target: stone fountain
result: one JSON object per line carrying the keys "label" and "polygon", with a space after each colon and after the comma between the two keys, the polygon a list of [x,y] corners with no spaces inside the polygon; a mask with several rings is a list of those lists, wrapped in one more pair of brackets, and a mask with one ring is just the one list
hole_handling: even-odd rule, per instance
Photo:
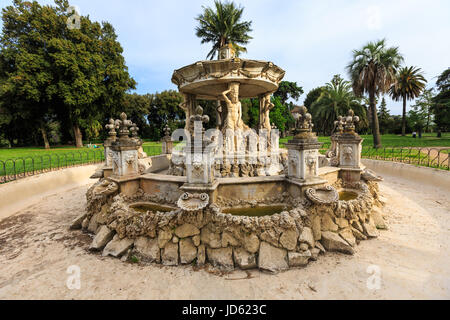
{"label": "stone fountain", "polygon": [[[172,133],[165,127],[162,155],[148,158],[142,151],[142,141],[137,137],[138,129],[123,113],[119,120],[111,120],[107,127],[110,136],[105,142],[106,163],[94,176],[101,179],[87,191],[87,211],[73,222],[72,229],[80,228],[95,235],[90,249],[111,256],[170,266],[183,264],[208,265],[226,270],[258,268],[265,271],[277,272],[291,268],[303,267],[327,251],[338,251],[352,255],[359,241],[378,236],[378,228],[385,228],[379,207],[384,204],[376,183],[381,179],[361,164],[361,139],[355,131],[355,125],[359,120],[351,111],[336,122],[336,131],[332,138],[332,149],[323,157],[319,152],[321,145],[313,131],[312,118],[305,107],[300,108],[295,135],[286,145],[286,149],[279,148],[278,132],[270,123],[269,112],[273,106],[270,97],[284,76],[284,71],[270,62],[235,58],[232,48],[226,46],[220,50],[220,59],[216,61],[201,61],[174,71],[172,79],[185,98],[180,107],[186,112],[186,127]],[[258,131],[249,128],[242,120],[241,98],[259,98],[261,115]],[[210,118],[197,103],[197,99],[217,100],[217,129],[205,130],[204,125]]]}

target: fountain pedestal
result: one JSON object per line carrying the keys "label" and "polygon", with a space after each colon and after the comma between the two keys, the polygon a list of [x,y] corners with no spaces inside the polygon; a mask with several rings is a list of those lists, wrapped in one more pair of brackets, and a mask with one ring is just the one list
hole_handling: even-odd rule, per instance
{"label": "fountain pedestal", "polygon": [[199,105],[195,112],[196,114],[190,117],[190,123],[193,130],[193,136],[191,136],[190,142],[185,149],[186,158],[185,162],[186,170],[186,177],[187,181],[180,189],[187,192],[202,193],[206,193],[211,197],[213,192],[216,190],[218,183],[215,178],[214,171],[216,149],[207,147],[209,140],[205,138],[203,124],[209,122],[209,117],[203,115],[203,110]]}
{"label": "fountain pedestal", "polygon": [[288,178],[297,180],[304,182],[307,180],[313,180],[318,178],[319,161],[318,160],[319,154],[318,150],[320,149],[321,145],[316,136],[312,131],[313,126],[312,122],[312,118],[305,107],[301,107],[300,110],[300,114],[296,124],[296,134],[293,140],[291,140],[285,145],[288,150]]}
{"label": "fountain pedestal", "polygon": [[172,154],[173,146],[173,142],[170,133],[172,132],[167,124],[164,129],[165,136],[163,137],[162,142],[162,154]]}
{"label": "fountain pedestal", "polygon": [[115,120],[116,127],[119,127],[119,138],[111,142],[110,151],[112,162],[112,172],[114,178],[131,177],[140,175],[139,169],[138,154],[138,150],[142,145],[142,141],[136,137],[129,137],[130,130],[127,129],[132,127],[133,136],[135,136],[138,129],[135,124],[128,120],[126,114],[122,112],[121,116],[121,120]]}
{"label": "fountain pedestal", "polygon": [[359,117],[355,116],[353,110],[349,110],[348,114],[345,118],[345,122],[344,131],[336,135],[337,147],[337,159],[339,162],[339,168],[341,168],[339,176],[346,182],[355,182],[359,181],[364,167],[361,163],[361,155],[363,139],[355,132],[355,123],[359,122]]}

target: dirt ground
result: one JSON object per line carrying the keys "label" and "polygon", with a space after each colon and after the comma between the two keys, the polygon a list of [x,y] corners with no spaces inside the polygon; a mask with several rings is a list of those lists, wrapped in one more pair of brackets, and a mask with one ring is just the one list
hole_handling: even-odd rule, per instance
{"label": "dirt ground", "polygon": [[[383,231],[378,239],[361,242],[354,257],[329,252],[303,269],[292,270],[276,275],[267,274],[254,270],[248,272],[236,271],[229,274],[219,274],[210,270],[193,270],[191,266],[173,267],[133,264],[87,252],[91,237],[80,232],[67,230],[71,220],[84,210],[86,192],[88,185],[50,196],[44,200],[0,222],[0,299],[450,299],[450,196],[437,188],[428,188],[420,184],[386,177],[380,188],[390,201],[384,210],[388,213],[389,231]],[[73,265],[80,267],[80,289],[69,290],[66,283],[71,274],[66,271]]]}

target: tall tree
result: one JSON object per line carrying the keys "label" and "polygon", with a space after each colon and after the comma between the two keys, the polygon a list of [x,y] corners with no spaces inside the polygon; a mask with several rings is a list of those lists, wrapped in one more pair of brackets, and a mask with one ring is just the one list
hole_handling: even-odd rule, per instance
{"label": "tall tree", "polygon": [[36,122],[42,129],[46,119],[52,119],[56,115],[61,122],[71,127],[77,147],[82,147],[82,129],[93,137],[99,129],[99,124],[105,117],[110,116],[121,106],[126,91],[135,87],[135,81],[129,76],[122,53],[122,49],[112,26],[106,22],[101,23],[91,21],[88,17],[79,17],[79,24],[74,27],[68,22],[75,12],[69,12],[69,2],[65,0],[55,0],[55,6],[42,6],[36,1],[31,2],[20,0],[14,0],[13,4],[3,9],[3,31],[1,39],[3,65],[7,65],[6,80],[0,91],[2,97],[10,100],[15,108]]}
{"label": "tall tree", "polygon": [[424,89],[427,81],[426,80],[421,72],[421,69],[416,67],[410,66],[412,67],[404,67],[400,69],[398,73],[396,78],[396,82],[391,86],[389,93],[395,101],[403,100],[402,129],[402,136],[406,136],[406,106],[407,100],[411,100],[417,98],[421,93]]}
{"label": "tall tree", "polygon": [[437,83],[436,81],[437,95],[433,99],[432,111],[434,114],[435,121],[437,128],[438,133],[438,137],[441,137],[441,131],[450,131],[450,68],[447,68],[438,78]]}
{"label": "tall tree", "polygon": [[424,115],[425,120],[424,121],[424,126],[425,132],[430,132],[430,126],[431,126],[434,119],[433,118],[432,110],[433,104],[433,99],[434,95],[433,93],[433,89],[425,89],[422,94],[416,99],[415,104],[413,107],[415,111],[422,112],[420,113]]}
{"label": "tall tree", "polygon": [[275,97],[279,97],[282,104],[286,104],[289,99],[294,99],[292,100],[297,101],[303,93],[303,88],[298,86],[296,82],[285,81],[281,81],[278,90],[272,95]]}
{"label": "tall tree", "polygon": [[216,54],[218,55],[219,49],[223,46],[229,44],[233,46],[236,51],[236,54],[247,51],[244,45],[248,44],[252,37],[248,35],[252,31],[251,27],[252,21],[242,21],[242,17],[244,9],[245,8],[236,6],[234,2],[223,2],[216,0],[214,2],[214,8],[206,7],[202,7],[204,11],[195,19],[200,23],[196,28],[196,36],[202,39],[200,43],[212,43],[212,50],[208,53],[207,58],[213,59]]}
{"label": "tall tree", "polygon": [[381,135],[387,133],[391,117],[391,116],[388,109],[387,110],[387,105],[384,97],[383,97],[380,105],[380,109],[378,113],[378,117],[379,121]]}
{"label": "tall tree", "polygon": [[304,101],[304,105],[307,109],[311,111],[311,109],[310,109],[312,105],[321,95],[325,89],[322,85],[322,87],[318,87],[313,89],[309,92],[308,93]]}
{"label": "tall tree", "polygon": [[376,97],[387,92],[396,80],[396,73],[403,59],[397,47],[386,48],[385,39],[374,42],[370,42],[360,49],[353,51],[353,58],[347,67],[348,72],[352,81],[353,90],[357,96],[361,96],[368,93],[369,101],[369,106],[371,113],[372,119],[371,123],[374,140],[374,147],[379,148],[382,146],[376,105]]}
{"label": "tall tree", "polygon": [[324,135],[331,134],[335,122],[339,116],[346,115],[349,110],[353,109],[356,115],[360,117],[361,121],[361,124],[366,124],[367,120],[366,112],[364,106],[360,103],[360,99],[353,94],[350,82],[346,81],[338,75],[335,75],[330,83],[326,84],[321,95],[313,104],[311,108],[313,110],[313,118],[315,118],[320,125],[317,129],[322,131]]}
{"label": "tall tree", "polygon": [[154,94],[150,107],[150,111],[148,115],[148,119],[150,128],[151,138],[155,140],[159,140],[162,132],[166,124],[173,130],[180,127],[183,124],[185,115],[183,111],[179,106],[183,99],[179,91],[169,90]]}

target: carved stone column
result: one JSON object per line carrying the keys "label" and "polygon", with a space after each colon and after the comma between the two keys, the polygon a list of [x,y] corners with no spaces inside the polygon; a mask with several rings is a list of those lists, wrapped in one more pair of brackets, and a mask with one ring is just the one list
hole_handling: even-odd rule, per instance
{"label": "carved stone column", "polygon": [[115,129],[119,129],[114,120],[115,119],[110,119],[108,124],[104,127],[109,130],[108,135],[109,133],[109,137],[104,141],[104,147],[105,163],[105,167],[112,167],[112,156],[111,149],[112,143],[116,141],[116,139],[117,133]]}
{"label": "carved stone column", "polygon": [[116,124],[119,128],[119,138],[111,144],[111,150],[113,174],[115,178],[135,176],[139,175],[138,150],[142,146],[142,141],[133,134],[133,139],[129,135],[129,127],[135,127],[132,131],[137,133],[137,127],[129,120],[127,120],[127,115],[124,113],[121,114],[121,120],[116,120]]}
{"label": "carved stone column", "polygon": [[348,182],[354,182],[359,181],[362,170],[364,169],[361,163],[361,155],[363,139],[355,132],[355,123],[359,122],[359,117],[355,116],[353,110],[349,110],[348,115],[344,119],[344,132],[336,136],[337,144],[337,159],[339,162],[338,166],[341,168],[340,175],[341,178]]}
{"label": "carved stone column", "polygon": [[186,146],[186,167],[187,185],[184,186],[196,188],[209,187],[215,182],[214,170],[215,150],[208,148],[208,141],[205,140],[203,124],[209,122],[209,117],[203,114],[203,109],[198,105],[195,115],[191,116],[190,121],[191,124],[194,129],[190,144]]}
{"label": "carved stone column", "polygon": [[295,137],[286,144],[288,151],[288,178],[290,179],[297,180],[302,182],[311,181],[318,178],[319,160],[318,162],[319,151],[321,145],[316,136],[312,131],[313,126],[311,116],[303,106],[300,111],[300,115],[296,127],[297,131]]}
{"label": "carved stone column", "polygon": [[165,134],[162,140],[162,154],[172,154],[173,146],[173,142],[171,136],[171,131],[168,125],[166,125],[164,129],[164,132]]}

